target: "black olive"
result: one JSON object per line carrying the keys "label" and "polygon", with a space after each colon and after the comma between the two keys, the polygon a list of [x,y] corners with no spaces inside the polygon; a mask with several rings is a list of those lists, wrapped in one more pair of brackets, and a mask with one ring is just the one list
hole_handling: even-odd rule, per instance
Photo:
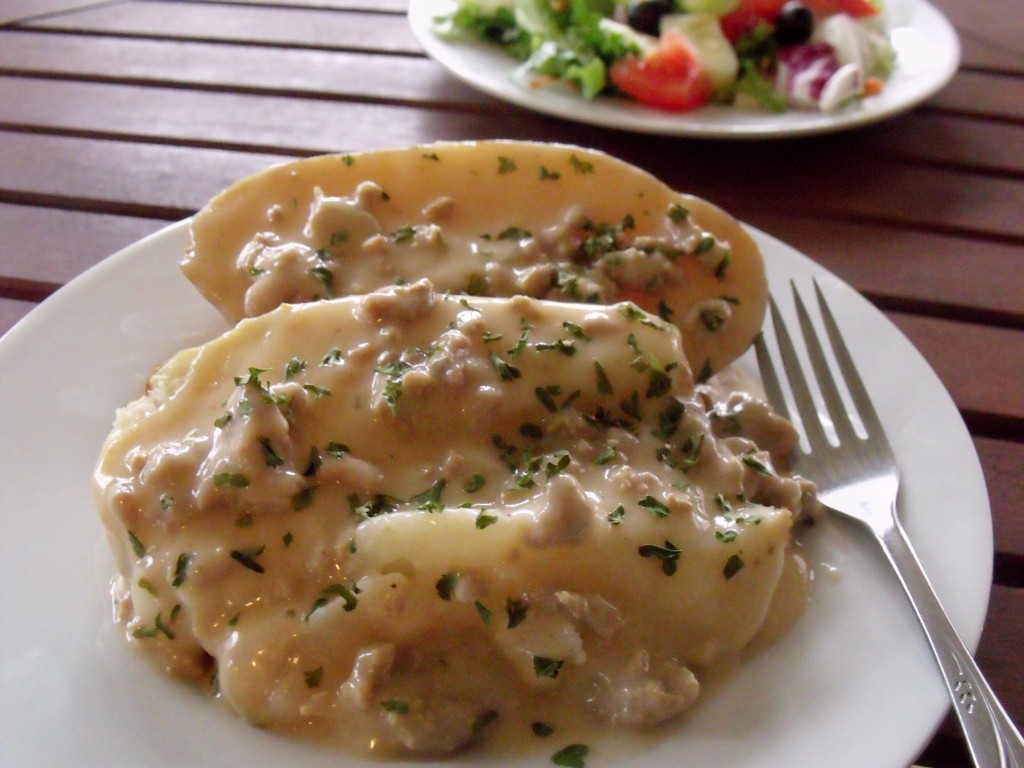
{"label": "black olive", "polygon": [[658,36],[660,32],[659,25],[663,16],[677,12],[676,6],[673,0],[636,0],[628,5],[627,19],[630,27],[638,31],[649,35]]}
{"label": "black olive", "polygon": [[805,43],[813,33],[815,21],[813,12],[799,0],[789,0],[782,8],[775,22],[775,37],[780,44],[785,45]]}

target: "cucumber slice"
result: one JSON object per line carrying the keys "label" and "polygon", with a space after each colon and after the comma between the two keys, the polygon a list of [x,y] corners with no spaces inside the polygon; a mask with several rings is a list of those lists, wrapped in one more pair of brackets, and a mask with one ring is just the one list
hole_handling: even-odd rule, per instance
{"label": "cucumber slice", "polygon": [[707,73],[713,89],[717,90],[731,86],[737,79],[739,71],[739,63],[738,58],[732,46],[723,34],[717,17],[706,13],[673,14],[662,17],[660,30],[676,29],[683,33],[696,50],[701,63]]}

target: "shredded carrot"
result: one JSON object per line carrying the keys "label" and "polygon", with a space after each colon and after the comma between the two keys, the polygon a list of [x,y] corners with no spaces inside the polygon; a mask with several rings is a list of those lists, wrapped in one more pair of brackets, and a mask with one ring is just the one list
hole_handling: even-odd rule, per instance
{"label": "shredded carrot", "polygon": [[879,78],[875,76],[870,76],[865,79],[863,94],[865,96],[872,96],[877,95],[882,92],[885,83]]}

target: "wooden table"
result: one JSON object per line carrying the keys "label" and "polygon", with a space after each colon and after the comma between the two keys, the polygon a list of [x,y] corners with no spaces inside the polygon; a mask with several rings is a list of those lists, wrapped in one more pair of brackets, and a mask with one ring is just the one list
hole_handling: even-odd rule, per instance
{"label": "wooden table", "polygon": [[[948,88],[911,114],[868,128],[820,138],[744,143],[658,138],[581,126],[517,110],[466,88],[424,56],[405,22],[405,0],[269,0],[170,3],[153,0],[4,0],[0,12],[0,331],[6,331],[53,291],[116,250],[192,213],[227,184],[282,158],[332,151],[352,151],[435,140],[497,137],[566,140],[606,150],[652,171],[674,186],[714,200],[740,217],[797,247],[859,289],[913,341],[945,382],[972,433],[989,484],[995,533],[994,586],[978,659],[1017,722],[1024,719],[1024,204],[1024,51],[1019,0],[936,0],[961,34],[964,64]],[[954,721],[947,720],[918,762],[938,768],[968,764]]]}

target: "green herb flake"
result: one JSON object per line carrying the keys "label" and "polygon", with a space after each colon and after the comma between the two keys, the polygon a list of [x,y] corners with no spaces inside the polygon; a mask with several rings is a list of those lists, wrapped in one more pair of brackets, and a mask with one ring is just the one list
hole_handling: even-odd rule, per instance
{"label": "green herb flake", "polygon": [[279,455],[273,447],[269,438],[261,437],[258,440],[261,446],[266,465],[271,468],[279,468],[284,462],[283,458]]}
{"label": "green herb flake", "polygon": [[515,380],[521,377],[521,371],[504,360],[492,352],[488,354],[488,358],[503,381],[510,381]]}
{"label": "green herb flake", "polygon": [[623,504],[619,504],[607,517],[609,523],[614,526],[620,525],[626,513],[626,510]]}
{"label": "green herb flake", "polygon": [[584,744],[570,744],[552,755],[551,760],[555,765],[564,766],[567,768],[585,768],[584,758],[589,754],[589,747]]}
{"label": "green herb flake", "polygon": [[530,231],[516,226],[510,226],[497,235],[497,240],[515,240],[517,241],[531,238],[532,234]]}
{"label": "green herb flake", "polygon": [[173,496],[169,493],[163,493],[160,497],[159,501],[161,510],[165,510],[169,509],[174,506],[175,500]]}
{"label": "green herb flake", "polygon": [[312,505],[318,486],[317,484],[311,483],[301,490],[292,495],[291,500],[291,504],[293,511],[300,511],[309,507]]}
{"label": "green herb flake", "polygon": [[297,357],[292,357],[286,365],[285,372],[285,380],[289,381],[304,371],[307,366],[306,362]]}
{"label": "green herb flake", "polygon": [[536,721],[530,724],[531,730],[537,737],[544,738],[550,735],[554,732],[554,728],[550,725],[542,721]]}
{"label": "green herb flake", "polygon": [[413,239],[416,233],[416,231],[414,227],[410,225],[406,225],[397,229],[392,232],[392,239],[397,243],[407,242]]}
{"label": "green herb flake", "polygon": [[543,166],[541,166],[539,174],[539,180],[544,181],[552,180],[550,181],[559,180],[561,177],[561,173],[556,171],[552,171]]}
{"label": "green herb flake", "polygon": [[391,699],[393,700],[385,700],[381,702],[381,707],[386,711],[392,714],[407,714],[409,711],[409,706],[407,702],[403,700]]}
{"label": "green herb flake", "polygon": [[728,530],[726,531],[715,531],[714,535],[716,540],[725,543],[731,543],[735,541],[737,537],[737,530]]}
{"label": "green herb flake", "polygon": [[513,629],[518,626],[526,619],[528,611],[528,606],[523,602],[510,597],[506,601],[507,629]]}
{"label": "green herb flake", "polygon": [[652,513],[655,517],[662,518],[669,516],[671,511],[664,503],[652,496],[648,495],[639,501],[638,504]]}
{"label": "green herb flake", "polygon": [[745,567],[745,563],[738,554],[730,556],[723,569],[723,574],[726,579],[729,580]]}
{"label": "green herb flake", "polygon": [[322,665],[313,670],[307,671],[303,673],[306,686],[311,689],[318,688],[322,680],[324,670]]}
{"label": "green herb flake", "polygon": [[616,449],[610,445],[606,445],[600,454],[593,459],[593,464],[600,466],[604,465],[611,461],[616,455]]}
{"label": "green herb flake", "polygon": [[533,656],[533,668],[536,676],[539,677],[557,678],[565,661],[539,656]]}
{"label": "green herb flake", "polygon": [[282,537],[282,541],[285,548],[288,548],[294,539],[293,535],[290,531],[285,533]]}
{"label": "green herb flake", "polygon": [[229,555],[237,562],[246,568],[260,574],[265,572],[264,568],[256,559],[262,554],[265,548],[264,546],[246,548],[239,550],[232,550]]}
{"label": "green herb flake", "polygon": [[321,387],[308,383],[303,385],[303,390],[308,392],[318,399],[330,396],[331,392],[329,388]]}
{"label": "green herb flake", "polygon": [[484,476],[480,474],[475,474],[464,484],[463,488],[466,493],[474,493],[482,489],[486,482]]}
{"label": "green herb flake", "polygon": [[436,590],[440,598],[445,601],[451,601],[455,589],[459,579],[459,573],[455,572],[450,572],[443,575],[436,583]]}
{"label": "green herb flake", "polygon": [[138,558],[144,557],[146,553],[146,548],[139,538],[130,530],[128,530],[127,535],[134,554]]}
{"label": "green herb flake", "polygon": [[677,561],[682,551],[675,547],[670,541],[666,540],[664,546],[652,545],[641,545],[638,549],[639,554],[643,557],[648,558],[654,558],[660,560],[663,572],[668,576],[673,575],[677,569]]}
{"label": "green herb flake", "polygon": [[214,426],[219,429],[223,429],[231,420],[233,417],[230,412],[226,412],[214,421]]}
{"label": "green herb flake", "polygon": [[674,223],[680,223],[687,220],[690,215],[690,210],[678,203],[674,202],[669,205],[667,213],[668,218]]}
{"label": "green herb flake", "polygon": [[187,571],[191,561],[191,556],[187,553],[181,553],[177,558],[171,585],[176,588],[181,586],[187,578]]}
{"label": "green herb flake", "polygon": [[574,153],[570,155],[569,164],[576,173],[584,175],[594,173],[595,169],[593,163],[582,160]]}
{"label": "green herb flake", "polygon": [[492,611],[485,606],[480,600],[474,601],[474,605],[484,625],[489,625],[493,616]]}
{"label": "green herb flake", "polygon": [[481,510],[476,517],[475,524],[476,529],[482,530],[498,522],[498,517],[495,515],[487,514]]}
{"label": "green herb flake", "polygon": [[766,476],[770,476],[773,474],[771,470],[751,452],[747,452],[740,457],[743,464],[753,469],[759,475]]}
{"label": "green herb flake", "polygon": [[599,395],[603,396],[613,393],[612,385],[602,365],[597,359],[593,363],[595,371],[597,383],[597,388]]}
{"label": "green herb flake", "polygon": [[246,475],[236,472],[222,472],[214,475],[213,478],[215,486],[220,487],[243,488],[250,485],[250,480]]}
{"label": "green herb flake", "polygon": [[154,596],[157,596],[157,591],[154,585],[147,579],[143,577],[138,580],[137,585],[142,589]]}
{"label": "green herb flake", "polygon": [[513,159],[503,156],[499,156],[498,161],[499,165],[498,170],[498,174],[506,174],[517,170],[517,165]]}

